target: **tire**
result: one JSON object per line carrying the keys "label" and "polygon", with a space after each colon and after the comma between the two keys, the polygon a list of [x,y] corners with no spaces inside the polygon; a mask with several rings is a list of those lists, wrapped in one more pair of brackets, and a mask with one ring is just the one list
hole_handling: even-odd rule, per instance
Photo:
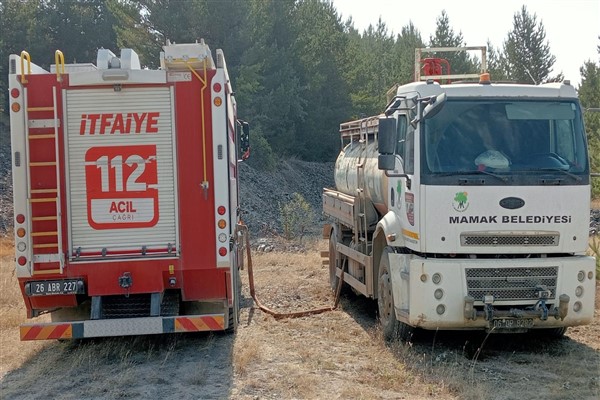
{"label": "tire", "polygon": [[389,258],[390,248],[385,248],[381,256],[379,264],[378,295],[378,300],[377,298],[379,319],[384,338],[388,341],[400,339],[403,340],[409,340],[412,336],[414,329],[408,325],[397,320],[394,309],[394,299],[392,287],[392,283],[390,271]]}
{"label": "tire", "polygon": [[339,278],[336,274],[336,271],[339,259],[339,255],[336,250],[337,238],[337,234],[333,230],[329,239],[329,282],[331,289],[335,292],[337,289]]}
{"label": "tire", "polygon": [[236,327],[239,323],[240,310],[241,294],[242,286],[240,274],[240,270],[238,268],[234,284],[235,290],[234,305],[228,309],[228,328],[226,329],[226,333],[232,333],[236,331]]}
{"label": "tire", "polygon": [[551,339],[549,340],[556,339],[560,339],[564,337],[567,331],[567,327],[560,327],[558,328],[550,328],[536,329],[530,330],[530,333],[540,338]]}

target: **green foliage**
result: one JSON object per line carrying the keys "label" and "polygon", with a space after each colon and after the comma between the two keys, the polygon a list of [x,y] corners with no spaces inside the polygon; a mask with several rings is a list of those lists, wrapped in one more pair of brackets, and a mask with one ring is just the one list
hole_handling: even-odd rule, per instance
{"label": "green foliage", "polygon": [[502,67],[502,62],[500,50],[496,49],[488,40],[487,47],[487,69],[490,74],[491,80],[496,82],[507,81],[508,79]]}
{"label": "green foliage", "polygon": [[[354,26],[352,20],[342,21],[333,4],[327,0],[78,0],[8,0],[0,2],[0,111],[7,114],[7,55],[27,50],[35,63],[48,70],[54,60],[54,49],[63,50],[66,62],[95,62],[97,48],[107,48],[118,54],[120,48],[132,48],[137,52],[143,67],[158,68],[160,47],[168,40],[179,43],[203,39],[214,50],[220,47],[224,51],[237,101],[239,114],[251,124],[252,155],[249,162],[263,169],[273,170],[278,159],[292,156],[313,161],[333,161],[339,150],[339,123],[353,119],[381,113],[387,103],[386,93],[393,85],[413,82],[415,48],[428,46],[465,46],[462,32],[454,30],[445,11],[436,19],[437,29],[426,44],[411,21],[397,33],[392,32],[381,19],[360,33]],[[488,44],[489,69],[494,80],[532,81],[523,68],[528,68],[538,83],[547,78],[555,59],[550,53],[543,26],[523,8],[514,17],[514,28],[509,34],[502,51]],[[466,54],[441,53],[436,56],[450,59],[452,73],[472,72],[478,68],[478,60]],[[590,67],[586,65],[582,97],[590,97],[587,107],[598,107],[598,102],[591,93],[597,90],[597,66]],[[600,145],[591,135],[590,140],[592,164],[597,169]],[[597,124],[586,115],[587,132],[598,132]],[[595,194],[600,190],[600,182],[594,185]]]}
{"label": "green foliage", "polygon": [[274,171],[277,165],[277,159],[271,147],[260,131],[260,129],[253,129],[250,136],[250,156],[247,162],[253,167],[263,171]]}
{"label": "green foliage", "polygon": [[[586,62],[580,69],[582,80],[579,89],[579,97],[583,108],[600,108],[600,64],[590,61]],[[600,112],[585,112],[584,118],[589,148],[590,168],[592,172],[600,173]],[[600,198],[600,178],[592,178],[592,198]]]}
{"label": "green foliage", "polygon": [[[430,37],[429,47],[462,47],[466,45],[461,32],[455,34],[453,29],[451,28],[449,18],[446,12],[442,11],[441,15],[437,20],[437,24],[435,34]],[[442,52],[427,55],[430,57],[440,57],[448,60],[451,67],[451,73],[456,74],[474,73],[479,70],[476,65],[467,52],[450,53]]]}
{"label": "green foliage", "polygon": [[502,67],[506,76],[510,79],[520,83],[533,83],[538,84],[548,79],[551,71],[556,59],[551,53],[549,44],[546,40],[546,34],[542,21],[538,23],[536,13],[532,16],[529,14],[525,5],[523,5],[520,11],[514,15],[513,24],[513,30],[508,33],[508,37],[504,43],[504,54],[501,59]]}
{"label": "green foliage", "polygon": [[295,238],[299,238],[301,240],[309,227],[314,224],[314,213],[308,203],[300,193],[293,193],[292,197],[289,202],[280,206],[280,221],[283,228],[284,237],[288,240]]}

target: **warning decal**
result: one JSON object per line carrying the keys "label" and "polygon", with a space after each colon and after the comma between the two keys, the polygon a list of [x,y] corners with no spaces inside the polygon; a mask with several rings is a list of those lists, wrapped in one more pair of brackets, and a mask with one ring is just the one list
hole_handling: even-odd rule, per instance
{"label": "warning decal", "polygon": [[92,147],[85,153],[85,175],[88,215],[88,223],[95,229],[113,229],[151,227],[155,225],[159,217],[156,145],[134,145],[131,146]]}

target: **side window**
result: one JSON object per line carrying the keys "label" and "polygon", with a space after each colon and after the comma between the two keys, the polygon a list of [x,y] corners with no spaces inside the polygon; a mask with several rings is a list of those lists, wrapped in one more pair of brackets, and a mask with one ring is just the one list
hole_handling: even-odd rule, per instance
{"label": "side window", "polygon": [[414,174],[414,128],[409,125],[407,127],[404,154],[404,172],[407,174]]}
{"label": "side window", "polygon": [[402,157],[405,174],[414,174],[414,129],[410,126],[406,115],[399,115],[398,120],[398,141],[396,147],[396,154]]}
{"label": "side window", "polygon": [[396,145],[396,154],[404,158],[405,152],[406,133],[407,129],[407,119],[405,115],[399,115],[398,119],[397,130],[397,135],[398,141]]}

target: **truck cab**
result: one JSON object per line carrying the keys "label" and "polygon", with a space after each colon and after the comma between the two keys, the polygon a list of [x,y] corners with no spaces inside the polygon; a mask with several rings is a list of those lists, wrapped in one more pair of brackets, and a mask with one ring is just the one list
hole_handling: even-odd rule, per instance
{"label": "truck cab", "polygon": [[[356,164],[356,204],[373,203],[377,215],[366,224],[354,224],[369,206],[361,205],[356,218],[342,221],[329,194],[324,194],[324,210],[335,221],[329,231],[337,243],[329,248],[337,257],[329,257],[334,269],[347,268],[351,276],[355,262],[367,288],[361,293],[378,300],[380,317],[387,338],[397,334],[407,337],[414,327],[429,329],[484,329],[491,332],[520,332],[532,330],[564,334],[566,327],[590,323],[594,313],[595,261],[587,256],[590,180],[587,146],[581,108],[575,90],[568,82],[530,85],[492,83],[485,71],[478,80],[462,83],[440,84],[441,76],[426,76],[415,82],[398,87],[385,110],[370,130],[362,129],[364,139],[343,149],[336,168],[336,179],[352,146],[361,147],[362,161]],[[345,249],[339,238],[358,230],[366,245],[359,248],[348,242],[353,250],[363,253],[362,258]],[[352,198],[349,188],[337,185]],[[360,166],[377,163],[377,169]]]}

